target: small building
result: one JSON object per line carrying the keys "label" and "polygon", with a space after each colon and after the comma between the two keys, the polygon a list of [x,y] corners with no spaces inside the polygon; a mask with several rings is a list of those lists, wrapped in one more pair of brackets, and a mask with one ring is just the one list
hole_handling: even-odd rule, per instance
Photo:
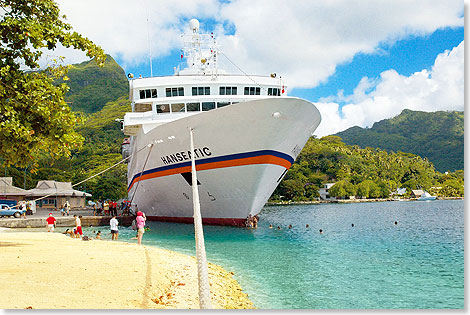
{"label": "small building", "polygon": [[411,193],[411,197],[413,198],[417,198],[421,197],[422,194],[423,196],[424,192],[423,190],[412,190]]}
{"label": "small building", "polygon": [[84,208],[86,205],[86,198],[92,196],[91,194],[73,189],[71,182],[59,182],[52,180],[43,180],[38,182],[36,188],[26,191],[29,193],[28,198],[31,199],[36,199],[42,197],[46,197],[36,202],[37,207],[41,208],[52,209],[56,208],[60,209],[67,200],[72,208]]}
{"label": "small building", "polygon": [[390,194],[393,196],[395,195],[402,196],[406,194],[406,190],[408,189],[405,188],[398,188]]}
{"label": "small building", "polygon": [[329,190],[333,185],[334,187],[335,183],[325,183],[323,187],[319,189],[319,193],[321,201],[322,200],[332,200],[332,201],[336,200],[336,197],[331,197],[329,194]]}
{"label": "small building", "polygon": [[18,202],[19,201],[25,200],[28,195],[29,197],[29,195],[28,191],[17,187],[13,186],[13,181],[12,177],[0,177],[0,199],[5,199],[14,200]]}

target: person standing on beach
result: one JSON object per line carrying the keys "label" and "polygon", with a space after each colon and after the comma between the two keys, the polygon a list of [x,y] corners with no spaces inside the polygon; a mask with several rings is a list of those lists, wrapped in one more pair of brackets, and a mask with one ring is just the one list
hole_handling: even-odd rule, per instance
{"label": "person standing on beach", "polygon": [[118,230],[118,225],[119,223],[117,219],[115,214],[110,221],[110,226],[112,238],[112,240],[117,240],[118,238],[119,231]]}
{"label": "person standing on beach", "polygon": [[109,215],[109,205],[108,201],[106,201],[103,203],[103,207],[104,215]]}
{"label": "person standing on beach", "polygon": [[64,206],[65,212],[67,215],[68,216],[69,216],[70,208],[70,204],[68,200],[64,203],[66,204]]}
{"label": "person standing on beach", "polygon": [[142,238],[144,233],[146,218],[144,213],[140,211],[137,212],[136,223],[138,231],[137,236],[138,241],[138,245],[141,245]]}
{"label": "person standing on beach", "polygon": [[81,216],[77,217],[77,215],[74,215],[75,221],[76,226],[75,233],[77,236],[77,238],[80,238],[82,235],[83,234],[81,224]]}
{"label": "person standing on beach", "polygon": [[49,213],[49,217],[46,220],[47,223],[46,228],[47,232],[52,232],[54,231],[56,219],[53,217],[52,213]]}

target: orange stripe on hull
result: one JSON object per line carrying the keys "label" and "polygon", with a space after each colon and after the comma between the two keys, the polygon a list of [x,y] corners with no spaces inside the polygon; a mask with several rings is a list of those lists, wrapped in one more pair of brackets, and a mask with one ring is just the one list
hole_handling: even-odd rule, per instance
{"label": "orange stripe on hull", "polygon": [[[278,165],[283,167],[289,170],[291,163],[285,159],[270,155],[263,155],[259,156],[225,161],[221,161],[202,164],[196,165],[196,170],[199,171],[214,169],[248,165],[267,164]],[[191,172],[191,165],[183,167],[146,174],[136,178],[131,184],[128,190],[132,189],[133,185],[139,181],[160,177],[184,173]]]}

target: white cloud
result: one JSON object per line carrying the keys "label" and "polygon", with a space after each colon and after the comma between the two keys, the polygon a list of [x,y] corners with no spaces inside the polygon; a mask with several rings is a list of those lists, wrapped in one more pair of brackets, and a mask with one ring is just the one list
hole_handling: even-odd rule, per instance
{"label": "white cloud", "polygon": [[[122,60],[122,66],[133,65],[148,61],[149,55],[149,47],[153,58],[165,56],[173,49],[180,48],[180,35],[188,25],[180,23],[180,19],[187,19],[196,16],[203,18],[215,16],[218,8],[217,0],[190,0],[166,1],[136,0],[132,1],[122,0],[82,0],[78,1],[70,0],[58,0],[61,12],[67,16],[67,21],[73,26],[74,30],[87,37],[100,46],[109,54]],[[82,61],[86,59],[82,53],[71,50],[60,49],[56,51],[57,55],[61,55],[71,58],[75,63],[82,55]]]}
{"label": "white cloud", "polygon": [[[464,42],[461,42],[458,46],[451,50],[438,55],[431,70],[422,70],[407,77],[399,75],[395,70],[389,70],[382,72],[378,80],[371,80],[367,78],[363,78],[352,95],[346,96],[340,94],[336,101],[342,101],[348,100],[351,102],[339,109],[339,104],[334,102],[334,98],[330,97],[316,104],[323,117],[321,125],[316,132],[317,136],[322,136],[338,132],[353,126],[370,127],[374,122],[398,115],[404,108],[420,111],[456,110],[464,111]],[[365,92],[373,87],[372,91]]]}
{"label": "white cloud", "polygon": [[[348,62],[359,52],[371,53],[376,51],[378,43],[391,42],[412,34],[429,34],[442,27],[463,26],[463,3],[459,0],[367,0],[355,1],[345,0],[323,1],[298,0],[294,2],[282,0],[237,0],[222,4],[215,0],[181,0],[177,1],[125,0],[58,0],[61,9],[75,29],[103,47],[106,52],[123,61],[124,66],[148,61],[148,36],[154,59],[169,54],[171,50],[180,48],[179,35],[188,26],[181,21],[195,17],[203,20],[208,18],[219,22],[214,28],[219,31],[218,40],[224,53],[247,73],[266,74],[274,72],[281,74],[290,87],[313,87],[333,74],[337,65]],[[229,25],[236,30],[234,34],[227,34],[222,25]],[[75,52],[60,53],[74,57],[74,63],[78,58]],[[147,33],[147,18],[149,18],[149,37]]]}

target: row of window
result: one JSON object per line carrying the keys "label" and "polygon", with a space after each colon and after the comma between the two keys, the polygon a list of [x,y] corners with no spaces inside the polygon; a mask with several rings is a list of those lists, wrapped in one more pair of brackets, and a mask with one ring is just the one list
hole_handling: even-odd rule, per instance
{"label": "row of window", "polygon": [[190,103],[182,103],[164,104],[160,104],[156,105],[157,113],[170,113],[170,109],[172,113],[176,113],[181,112],[179,113],[189,112],[206,111],[211,110],[216,108],[220,108],[224,107],[228,105],[238,103],[236,102],[192,102]]}
{"label": "row of window", "polygon": [[[166,88],[166,97],[184,96],[184,87],[173,87],[171,88]],[[146,89],[144,90],[140,90],[139,92],[140,99],[157,98],[157,89]],[[219,95],[237,95],[237,87],[229,86],[221,86],[219,89]],[[210,91],[210,87],[192,87],[192,96],[207,95],[211,95]],[[260,95],[260,87],[244,87],[244,95]],[[281,92],[279,88],[268,88],[268,95],[273,96],[280,96]]]}
{"label": "row of window", "polygon": [[140,90],[140,99],[153,98],[157,98],[157,90],[155,89],[147,89],[145,90]]}

